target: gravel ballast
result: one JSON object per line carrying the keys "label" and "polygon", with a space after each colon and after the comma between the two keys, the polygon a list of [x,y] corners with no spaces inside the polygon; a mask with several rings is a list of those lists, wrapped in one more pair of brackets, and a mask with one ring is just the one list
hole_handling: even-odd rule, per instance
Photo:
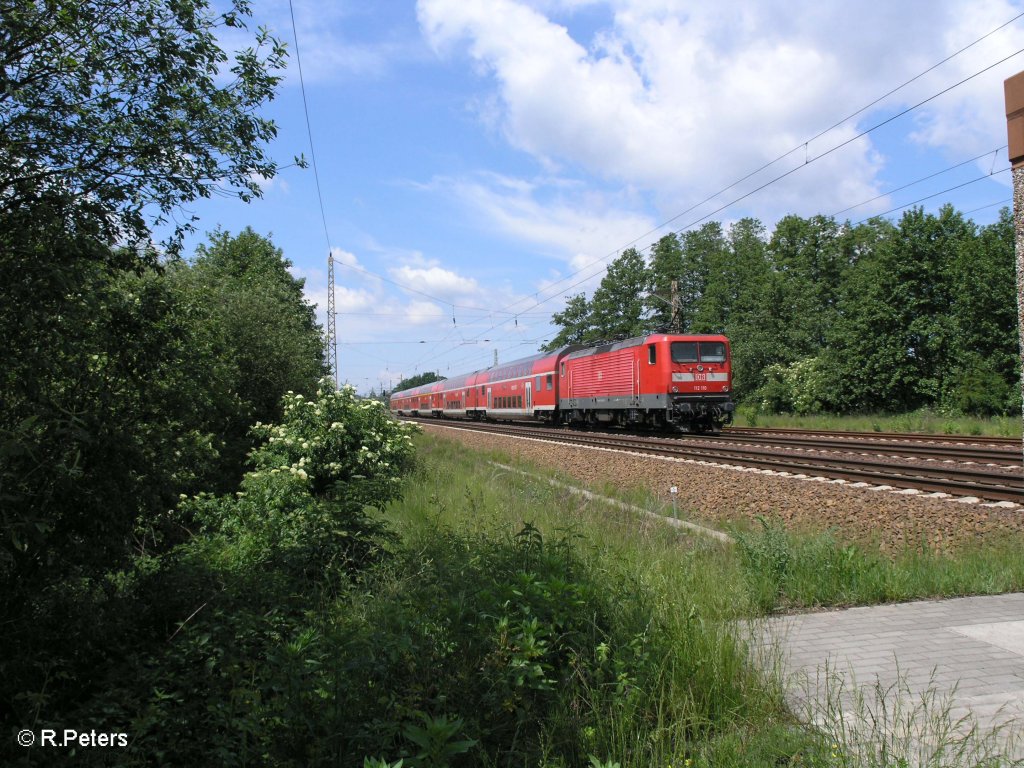
{"label": "gravel ballast", "polygon": [[1003,532],[1024,530],[1024,508],[990,505],[854,486],[849,483],[794,478],[755,470],[717,466],[702,462],[676,460],[448,428],[438,425],[422,425],[424,431],[436,437],[458,441],[473,449],[498,451],[536,466],[556,468],[578,483],[599,490],[608,483],[623,489],[645,489],[671,508],[670,486],[678,489],[676,500],[679,516],[713,524],[744,518],[752,520],[759,516],[780,520],[789,528],[814,531],[832,530],[841,540],[874,541],[889,551],[923,543],[941,549]]}

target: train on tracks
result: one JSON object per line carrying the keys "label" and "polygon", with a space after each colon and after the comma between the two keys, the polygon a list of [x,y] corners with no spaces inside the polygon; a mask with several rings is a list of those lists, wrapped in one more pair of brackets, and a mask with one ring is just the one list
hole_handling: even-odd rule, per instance
{"label": "train on tracks", "polygon": [[727,337],[719,335],[684,335],[659,333],[593,346],[574,345],[391,394],[389,407],[394,415],[498,421],[535,421],[553,425],[592,427],[600,425],[676,432],[717,433],[733,419],[731,352]]}

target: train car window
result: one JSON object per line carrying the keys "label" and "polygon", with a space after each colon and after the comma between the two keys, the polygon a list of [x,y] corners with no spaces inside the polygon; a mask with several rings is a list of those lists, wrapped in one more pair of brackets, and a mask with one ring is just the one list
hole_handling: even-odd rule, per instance
{"label": "train car window", "polygon": [[671,358],[673,363],[698,362],[698,342],[671,342]]}
{"label": "train car window", "polygon": [[547,374],[546,379],[546,390],[551,391],[553,387],[553,374]]}
{"label": "train car window", "polygon": [[648,350],[649,364],[652,365],[656,364],[657,358],[656,349],[656,345],[652,344],[648,346]]}
{"label": "train car window", "polygon": [[542,377],[538,375],[535,379],[535,385],[534,389],[539,392],[542,388]]}
{"label": "train car window", "polygon": [[561,364],[561,374],[564,378],[565,374],[565,364],[563,361]]}
{"label": "train car window", "polygon": [[700,357],[702,362],[725,362],[726,358],[726,348],[724,343],[720,342],[700,342]]}

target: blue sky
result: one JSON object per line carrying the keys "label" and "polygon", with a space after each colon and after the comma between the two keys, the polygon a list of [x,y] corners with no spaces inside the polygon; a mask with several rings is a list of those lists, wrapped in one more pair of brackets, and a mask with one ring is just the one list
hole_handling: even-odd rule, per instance
{"label": "blue sky", "polygon": [[[1024,0],[841,2],[834,0],[439,0],[365,2],[292,0],[324,211],[321,217],[313,169],[285,168],[264,186],[264,198],[249,204],[223,198],[199,201],[188,208],[201,219],[186,254],[217,226],[234,233],[249,225],[280,247],[324,316],[328,246],[335,252],[339,378],[366,392],[430,369],[449,376],[503,361],[531,354],[554,333],[549,319],[569,295],[594,289],[607,262],[628,245],[647,246],[667,231],[681,229],[790,168],[805,167],[710,218],[725,222],[756,215],[769,229],[783,214],[828,214],[879,197],[838,217],[857,221],[1007,167],[1006,140],[1002,82],[1024,68],[1023,53],[836,151],[825,153],[859,133],[1024,48],[1023,17],[804,147],[817,134],[1023,12]],[[253,22],[269,26],[293,53],[278,97],[265,111],[280,127],[271,151],[282,167],[310,149],[287,1],[253,0]],[[1010,200],[1010,175],[1004,172],[923,203],[931,210],[948,201],[984,225]],[[796,147],[800,149],[738,187],[717,193],[755,169]],[[986,156],[897,193],[891,190],[980,155]]]}

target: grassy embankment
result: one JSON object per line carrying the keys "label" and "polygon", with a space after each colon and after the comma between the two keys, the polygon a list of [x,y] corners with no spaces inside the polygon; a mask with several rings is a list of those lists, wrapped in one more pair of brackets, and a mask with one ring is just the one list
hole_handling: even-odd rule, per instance
{"label": "grassy embankment", "polygon": [[[779,681],[749,660],[744,626],[769,612],[794,608],[1023,588],[1022,540],[991,541],[987,549],[939,556],[923,548],[891,557],[823,535],[801,536],[767,524],[733,532],[735,545],[685,534],[658,521],[488,463],[488,458],[516,465],[508,456],[481,457],[446,439],[417,436],[418,467],[404,485],[404,497],[368,519],[365,504],[385,503],[397,487],[388,474],[366,477],[364,466],[404,467],[408,442],[380,412],[340,395],[286,411],[287,423],[254,456],[256,466],[236,495],[187,498],[177,514],[198,525],[193,536],[165,555],[140,557],[132,568],[51,596],[37,606],[38,619],[22,628],[24,654],[9,661],[21,727],[123,728],[132,741],[114,757],[119,765],[196,764],[291,766],[359,765],[416,768],[518,766],[529,768],[812,765],[831,768],[863,765],[840,716],[818,732],[802,727],[784,705]],[[107,752],[19,751],[12,737],[12,764],[108,765]],[[657,511],[660,505],[642,489],[617,489],[611,481],[600,491]],[[338,449],[351,432],[362,436],[359,452]],[[871,764],[896,766],[905,753],[887,746],[887,759]],[[923,713],[932,724],[944,718],[941,704]],[[556,476],[554,467],[523,467],[533,475]],[[34,677],[35,664],[45,665],[43,681]],[[978,765],[962,759],[940,765]]]}
{"label": "grassy embankment", "polygon": [[803,415],[787,414],[766,414],[751,406],[740,406],[737,410],[734,425],[744,427],[789,427],[805,429],[848,431],[947,434],[974,436],[996,436],[1019,437],[1022,432],[1021,416],[996,416],[992,417],[948,416],[929,410],[923,410],[902,414],[872,414],[850,415],[818,414]]}
{"label": "grassy embankment", "polygon": [[[375,589],[374,621],[399,614],[394,605],[416,606],[417,622],[444,628],[447,645],[434,652],[441,686],[472,696],[458,681],[491,674],[490,665],[502,666],[505,694],[489,704],[505,711],[506,729],[485,753],[510,764],[577,765],[591,757],[630,765],[846,765],[844,748],[832,736],[800,729],[782,707],[779,683],[750,668],[739,628],[744,620],[782,609],[895,600],[938,595],[995,592],[1024,588],[1019,539],[994,541],[987,546],[939,556],[925,549],[902,552],[892,557],[824,535],[798,536],[766,523],[760,530],[735,531],[735,547],[688,536],[661,524],[495,467],[446,440],[420,437],[421,469],[403,501],[387,511],[402,541],[399,567],[389,573],[392,587]],[[628,501],[657,508],[640,490],[622,493]],[[550,470],[527,468],[538,474],[553,474]],[[473,647],[491,649],[476,656]]]}

